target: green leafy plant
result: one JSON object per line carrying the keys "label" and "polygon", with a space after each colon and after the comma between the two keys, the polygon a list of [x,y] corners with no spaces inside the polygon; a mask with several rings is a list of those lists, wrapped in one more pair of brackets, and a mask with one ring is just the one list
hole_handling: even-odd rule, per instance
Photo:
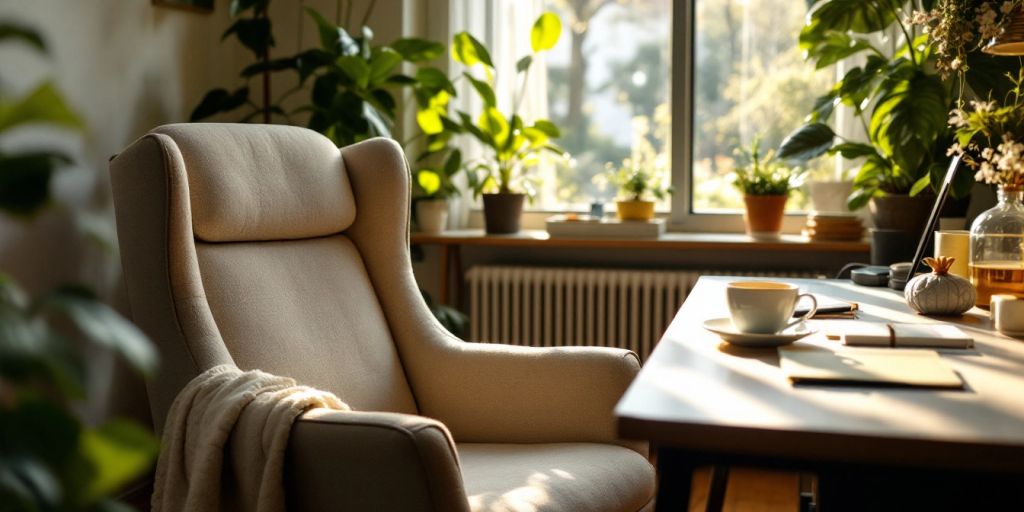
{"label": "green leafy plant", "polygon": [[601,175],[595,176],[595,181],[606,181],[616,185],[620,196],[632,201],[642,201],[652,199],[663,200],[675,191],[673,187],[666,185],[660,177],[627,159],[621,167],[616,168],[610,163],[606,165],[606,171]]}
{"label": "green leafy plant", "polygon": [[[81,510],[115,510],[119,504],[110,496],[150,467],[157,453],[157,442],[150,432],[132,422],[114,419],[96,427],[83,425],[71,409],[85,399],[89,368],[79,339],[113,350],[144,375],[153,376],[157,362],[157,354],[140,331],[84,288],[66,285],[31,299],[10,277],[0,272],[0,509],[16,511]],[[4,152],[0,157],[0,210],[25,221],[50,203],[50,178],[56,170],[71,159],[56,151],[38,150],[20,153]],[[0,136],[30,124],[81,130],[82,124],[51,83],[43,83],[24,96],[13,98],[0,89]],[[25,27],[0,22],[0,41],[19,40],[42,52],[46,44],[37,33]]]}
{"label": "green leafy plant", "polygon": [[740,149],[736,150],[738,166],[733,171],[733,185],[745,195],[788,195],[793,188],[797,187],[804,172],[802,168],[788,165],[776,159],[774,151],[770,150],[763,157],[760,152],[760,138],[755,138],[749,149]]}
{"label": "green leafy plant", "polygon": [[404,62],[421,65],[442,55],[445,49],[442,44],[417,38],[399,39],[387,45],[373,45],[373,31],[365,24],[373,7],[372,3],[364,15],[358,36],[353,36],[342,26],[328,21],[313,9],[306,10],[316,23],[320,37],[321,48],[308,50],[295,57],[301,86],[309,78],[314,78],[310,105],[298,109],[311,112],[308,127],[324,134],[342,146],[376,136],[390,137],[396,114],[397,103],[393,91],[397,88],[433,88],[438,82],[445,83],[447,79],[441,71],[433,67],[421,66],[413,76],[400,73],[399,66]]}
{"label": "green leafy plant", "polygon": [[[270,49],[276,44],[272,32],[272,24],[268,12],[270,0],[232,0],[230,4],[230,14],[235,21],[222,35],[222,40],[234,35],[237,40],[255,55],[256,62],[244,68],[239,75],[247,84],[232,91],[224,88],[216,88],[208,92],[194,109],[190,116],[190,121],[194,122],[222,113],[231,112],[244,107],[249,107],[239,122],[248,122],[258,118],[264,123],[270,123],[274,115],[288,117],[279,105],[289,95],[295,92],[297,88],[288,91],[274,102],[271,98],[271,73],[292,69],[296,66],[295,58],[270,59]],[[248,82],[258,75],[262,81],[262,104],[257,104],[250,97],[251,90]]]}
{"label": "green leafy plant", "polygon": [[[427,139],[427,149],[422,158],[445,152],[448,141],[456,135],[467,134],[482,145],[486,153],[484,157],[465,162],[469,184],[476,196],[484,192],[513,193],[521,190],[531,196],[534,189],[525,170],[537,164],[541,153],[547,151],[560,155],[565,153],[551,141],[561,136],[557,126],[549,120],[540,119],[528,124],[516,113],[524,96],[521,89],[515,97],[508,116],[499,109],[494,87],[496,72],[489,52],[485,46],[467,32],[460,32],[453,37],[451,51],[453,59],[469,68],[457,78],[468,80],[484,107],[477,117],[463,111],[456,111],[454,119],[448,115],[449,100],[456,91],[449,80],[439,81],[433,89],[421,88],[417,95],[419,106],[417,121]],[[538,17],[531,30],[531,53],[517,60],[516,73],[524,85],[535,56],[554,47],[557,43],[561,33],[561,23],[557,16],[549,12]]]}
{"label": "green leafy plant", "polygon": [[[32,217],[48,204],[51,178],[59,168],[70,163],[71,159],[63,153],[53,150],[12,151],[0,147],[0,210],[8,214],[24,218]],[[25,94],[15,97],[0,87],[0,135],[31,124],[44,124],[64,129],[80,130],[83,126],[79,118],[65,102],[53,82],[43,82]],[[45,52],[46,47],[40,36],[30,29],[16,25],[3,23],[0,27],[0,41],[19,41],[40,52]]]}
{"label": "green leafy plant", "polygon": [[[961,84],[944,80],[935,67],[935,55],[926,33],[918,34],[916,25],[905,23],[905,0],[821,0],[814,6],[798,42],[809,60],[820,69],[855,55],[864,55],[864,64],[852,67],[826,94],[817,99],[805,125],[792,132],[781,144],[777,156],[786,160],[803,161],[825,154],[838,154],[847,159],[863,159],[854,181],[854,191],[848,202],[849,209],[861,208],[874,196],[886,194],[917,194],[932,186],[939,187],[947,164],[946,149],[953,137],[944,115],[959,95]],[[860,120],[868,136],[867,143],[838,137],[828,124],[835,107],[840,104],[850,107],[855,118]],[[892,50],[876,46],[874,36],[887,33],[895,28],[902,37],[894,41]],[[958,175],[954,183],[953,197],[963,197],[970,191],[971,176]],[[912,1],[909,6],[922,11],[928,2]],[[992,61],[980,59],[977,68],[983,68]]]}
{"label": "green leafy plant", "polygon": [[[257,75],[263,76],[264,101],[261,107],[249,100],[249,86],[232,91],[217,88],[207,94],[190,118],[194,121],[247,106],[251,109],[241,120],[245,122],[255,119],[261,112],[263,122],[269,123],[275,114],[289,124],[298,113],[309,113],[308,127],[330,138],[340,147],[376,136],[391,137],[397,106],[395,90],[408,87],[434,90],[435,84],[448,82],[447,77],[437,68],[422,65],[444,54],[445,47],[439,43],[417,38],[403,38],[386,45],[373,44],[373,31],[365,24],[374,8],[373,2],[366,8],[357,31],[350,31],[353,2],[339,2],[334,23],[312,8],[306,8],[306,12],[316,25],[320,47],[303,50],[293,56],[270,59],[269,50],[274,44],[268,10],[270,0],[234,0],[231,9],[233,17],[251,13],[251,17],[238,18],[223,36],[234,35],[257,55],[257,62],[245,68],[240,74],[246,81]],[[271,103],[269,94],[269,77],[272,72],[295,72],[298,76],[297,84]],[[287,112],[280,105],[291,95],[306,88],[311,79],[309,102]],[[413,76],[400,73],[400,66],[404,61],[421,66]]]}
{"label": "green leafy plant", "polygon": [[416,182],[423,194],[420,198],[429,199],[444,199],[459,195],[459,190],[452,179],[462,170],[461,151],[457,150],[451,151],[442,168],[422,167],[416,171]]}

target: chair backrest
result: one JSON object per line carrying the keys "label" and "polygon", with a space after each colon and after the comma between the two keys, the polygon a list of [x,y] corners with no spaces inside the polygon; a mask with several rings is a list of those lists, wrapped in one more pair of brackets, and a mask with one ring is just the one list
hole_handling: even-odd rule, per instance
{"label": "chair backrest", "polygon": [[147,384],[155,427],[160,428],[173,397],[195,375],[214,365],[232,362],[242,369],[257,368],[333,392],[356,409],[416,413],[417,409],[385,316],[360,251],[346,233],[358,215],[374,215],[373,209],[406,208],[391,204],[356,204],[341,150],[320,134],[297,127],[225,124],[186,124],[163,126],[142,137],[110,163],[122,261],[134,320],[156,343],[162,357],[161,375]]}

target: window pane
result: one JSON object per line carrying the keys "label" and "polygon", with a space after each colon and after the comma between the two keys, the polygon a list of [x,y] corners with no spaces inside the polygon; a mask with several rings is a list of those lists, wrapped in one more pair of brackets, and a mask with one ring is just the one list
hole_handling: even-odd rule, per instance
{"label": "window pane", "polygon": [[[797,44],[800,30],[805,20],[808,2],[796,0],[697,0],[694,81],[693,177],[692,202],[694,212],[718,212],[743,209],[742,195],[731,184],[730,175],[736,163],[735,149],[748,148],[755,138],[761,138],[761,148],[776,148],[785,135],[800,125],[817,96],[824,94],[834,81],[834,69],[829,68],[817,71],[803,59]],[[820,157],[813,165],[807,179],[833,177],[834,161]],[[787,205],[790,210],[806,210],[809,204],[802,190],[797,190]]]}
{"label": "window pane", "polygon": [[[565,132],[560,144],[573,156],[569,162],[557,163],[548,169],[535,208],[554,209],[582,209],[592,201],[612,201],[617,191],[597,177],[609,166],[618,167],[626,158],[654,173],[668,185],[671,178],[669,155],[670,123],[669,93],[671,14],[669,0],[546,0],[545,7],[559,15],[563,22],[563,33],[558,45],[547,56],[549,115]],[[667,199],[658,207],[668,209]]]}

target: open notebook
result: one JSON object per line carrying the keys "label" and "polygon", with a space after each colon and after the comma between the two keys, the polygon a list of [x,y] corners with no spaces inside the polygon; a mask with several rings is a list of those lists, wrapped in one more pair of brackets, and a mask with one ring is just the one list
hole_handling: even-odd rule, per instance
{"label": "open notebook", "polygon": [[935,388],[962,389],[964,384],[960,377],[942,360],[937,352],[917,349],[869,348],[843,349],[833,350],[818,347],[798,345],[779,349],[781,368],[792,382],[823,383],[856,383]]}

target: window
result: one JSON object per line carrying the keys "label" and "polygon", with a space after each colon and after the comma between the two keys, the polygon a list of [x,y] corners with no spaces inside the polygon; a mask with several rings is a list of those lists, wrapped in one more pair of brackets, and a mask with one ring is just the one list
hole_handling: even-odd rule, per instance
{"label": "window", "polygon": [[[612,201],[616,191],[602,183],[599,175],[629,159],[655,171],[676,188],[675,196],[659,205],[660,211],[670,211],[673,222],[689,229],[739,229],[742,199],[728,178],[737,161],[736,151],[760,138],[762,148],[776,148],[786,134],[799,125],[813,103],[835,80],[835,69],[816,70],[804,61],[796,42],[807,12],[807,2],[788,0],[566,0],[490,0],[487,38],[495,50],[497,66],[509,69],[528,47],[529,24],[542,10],[554,11],[564,22],[560,44],[542,60],[546,71],[531,79],[527,112],[552,118],[564,131],[560,144],[573,156],[568,162],[550,162],[541,169],[540,193],[532,209],[584,211],[591,201]],[[835,161],[823,157],[808,174],[809,179],[833,177]],[[789,204],[790,211],[806,209],[807,201],[800,191]],[[718,223],[724,217],[733,217],[733,223]]]}
{"label": "window", "polygon": [[[666,182],[671,181],[671,164],[668,151],[671,134],[670,89],[671,0],[546,0],[546,8],[558,14],[563,21],[563,37],[547,59],[549,116],[565,131],[561,144],[573,157],[568,161],[557,163],[545,203],[551,207],[564,208],[613,199],[616,191],[600,179],[607,168],[620,166],[627,159],[650,170]],[[669,203],[665,201],[661,208],[668,209]]]}
{"label": "window", "polygon": [[[813,66],[804,62],[797,42],[807,11],[807,2],[788,0],[697,0],[695,4],[693,53],[692,104],[693,119],[690,205],[695,213],[715,213],[741,209],[743,205],[741,193],[730,184],[729,175],[743,157],[736,154],[738,148],[747,149],[758,139],[763,152],[776,147],[789,132],[799,126],[816,98],[828,90],[835,77],[834,69],[815,70]],[[808,178],[831,176],[834,166],[828,159],[819,159]],[[798,190],[787,206],[793,211],[808,208],[807,198]]]}

